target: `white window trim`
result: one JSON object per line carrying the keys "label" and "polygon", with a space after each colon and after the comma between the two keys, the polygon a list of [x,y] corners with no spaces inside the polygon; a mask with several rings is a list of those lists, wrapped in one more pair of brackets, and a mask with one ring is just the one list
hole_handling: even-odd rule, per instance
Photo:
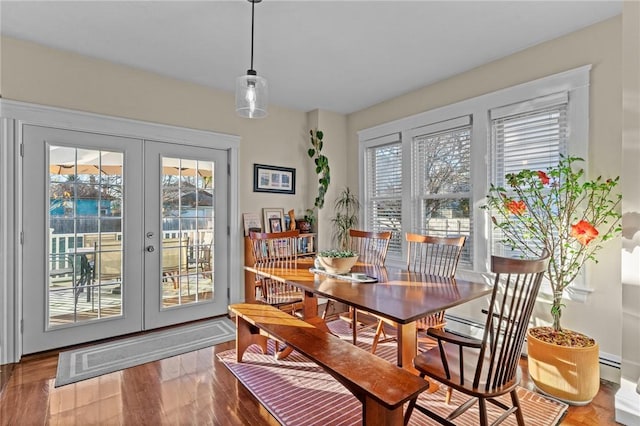
{"label": "white window trim", "polygon": [[[489,237],[491,225],[486,212],[479,208],[484,202],[489,187],[488,162],[490,151],[490,128],[489,111],[530,100],[557,96],[562,93],[567,93],[570,99],[567,120],[570,125],[567,144],[569,155],[588,159],[589,114],[589,88],[591,64],[580,67],[472,98],[358,131],[359,145],[359,197],[366,206],[364,151],[368,148],[386,142],[400,134],[403,150],[403,170],[411,170],[410,145],[412,136],[417,128],[433,125],[464,116],[472,116],[471,171],[473,185],[472,192],[472,205],[474,229],[473,270],[468,272],[484,273],[490,269],[490,241]],[[411,225],[410,188],[411,188],[410,173],[403,173],[403,204],[402,208],[403,222],[403,233],[408,231]],[[572,288],[571,294],[582,300],[589,291],[579,280]],[[388,258],[388,264],[403,264],[403,259]]]}

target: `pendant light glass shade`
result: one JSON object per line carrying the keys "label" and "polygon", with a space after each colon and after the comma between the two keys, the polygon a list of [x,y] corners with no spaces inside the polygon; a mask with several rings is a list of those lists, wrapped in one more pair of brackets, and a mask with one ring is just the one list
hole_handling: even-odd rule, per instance
{"label": "pendant light glass shade", "polygon": [[251,66],[246,75],[236,78],[236,111],[239,116],[247,118],[262,118],[267,116],[267,110],[268,96],[266,79],[259,77],[253,67],[254,39],[254,13],[255,5],[263,0],[248,0],[251,4],[252,8],[251,15]]}
{"label": "pendant light glass shade", "polygon": [[239,116],[247,118],[261,118],[266,117],[267,113],[268,95],[266,79],[255,74],[255,71],[249,70],[247,74],[236,78],[236,111]]}

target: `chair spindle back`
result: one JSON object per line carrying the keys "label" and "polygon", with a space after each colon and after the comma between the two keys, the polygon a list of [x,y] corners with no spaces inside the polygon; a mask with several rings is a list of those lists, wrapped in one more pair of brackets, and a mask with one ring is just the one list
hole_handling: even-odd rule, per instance
{"label": "chair spindle back", "polygon": [[485,351],[491,351],[487,363],[478,362],[474,379],[474,386],[478,386],[481,381],[485,382],[485,387],[487,391],[498,388],[513,379],[516,373],[529,321],[534,307],[543,276],[549,261],[548,256],[541,259],[516,259],[492,256],[491,270],[496,274],[486,320],[483,342],[479,359],[483,359]]}
{"label": "chair spindle back", "polygon": [[384,266],[390,240],[392,235],[390,231],[378,232],[372,232],[350,229],[350,246],[352,250],[358,253],[360,262],[371,265],[378,266]]}
{"label": "chair spindle back", "polygon": [[408,248],[407,257],[407,269],[411,271],[452,278],[455,275],[458,263],[466,238],[465,236],[449,237],[441,237],[407,233],[406,238]]}

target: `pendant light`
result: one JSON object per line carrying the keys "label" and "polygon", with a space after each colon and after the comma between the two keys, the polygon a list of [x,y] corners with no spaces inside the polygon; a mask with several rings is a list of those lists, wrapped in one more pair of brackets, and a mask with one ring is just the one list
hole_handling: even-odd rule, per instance
{"label": "pendant light", "polygon": [[267,114],[267,80],[259,76],[253,68],[253,52],[254,30],[254,10],[255,4],[263,0],[247,0],[252,3],[251,28],[251,66],[246,75],[241,76],[236,79],[236,113],[242,117],[249,118],[264,118]]}

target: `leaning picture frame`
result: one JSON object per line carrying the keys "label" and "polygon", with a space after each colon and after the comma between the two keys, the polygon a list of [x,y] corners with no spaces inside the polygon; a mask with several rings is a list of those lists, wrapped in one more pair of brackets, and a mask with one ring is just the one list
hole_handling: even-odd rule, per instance
{"label": "leaning picture frame", "polygon": [[244,233],[245,236],[249,236],[251,230],[261,232],[262,228],[261,220],[258,213],[248,212],[247,213],[243,213],[243,217]]}
{"label": "leaning picture frame", "polygon": [[273,232],[282,232],[282,220],[279,218],[275,218],[275,217],[269,219],[269,223],[270,231]]}
{"label": "leaning picture frame", "polygon": [[254,179],[253,192],[265,192],[287,194],[295,194],[295,181],[296,169],[292,168],[273,166],[261,164],[254,164]]}
{"label": "leaning picture frame", "polygon": [[[263,208],[263,215],[265,232],[282,232],[282,224],[284,221],[284,208]],[[272,228],[272,223],[271,219],[275,219],[279,221],[280,227],[280,231],[274,230]]]}

